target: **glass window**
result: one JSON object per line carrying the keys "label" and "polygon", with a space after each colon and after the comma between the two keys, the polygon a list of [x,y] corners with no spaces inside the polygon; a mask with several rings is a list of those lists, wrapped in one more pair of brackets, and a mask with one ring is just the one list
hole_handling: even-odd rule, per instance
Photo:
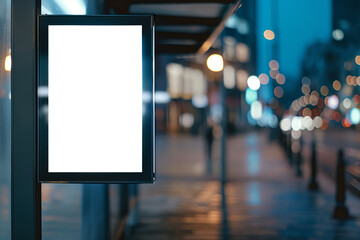
{"label": "glass window", "polygon": [[0,240],[6,240],[10,239],[10,165],[10,108],[11,106],[10,101],[11,97],[10,90],[11,56],[11,50],[10,46],[11,12],[11,0],[0,1],[0,79],[0,151]]}

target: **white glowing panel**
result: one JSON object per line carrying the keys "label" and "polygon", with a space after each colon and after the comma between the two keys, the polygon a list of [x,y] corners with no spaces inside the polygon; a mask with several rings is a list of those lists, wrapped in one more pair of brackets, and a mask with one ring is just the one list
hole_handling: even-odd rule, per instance
{"label": "white glowing panel", "polygon": [[49,90],[48,137],[49,151],[48,155],[49,167],[49,172],[142,172],[142,25],[136,25],[76,26],[50,25],[49,30],[49,60],[48,86]]}

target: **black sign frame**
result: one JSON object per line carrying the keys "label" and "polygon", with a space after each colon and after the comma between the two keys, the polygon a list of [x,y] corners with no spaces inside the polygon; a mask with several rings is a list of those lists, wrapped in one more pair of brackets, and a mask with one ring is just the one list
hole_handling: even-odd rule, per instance
{"label": "black sign frame", "polygon": [[[43,15],[38,17],[37,60],[37,85],[36,89],[37,109],[37,139],[38,181],[42,183],[50,182],[63,183],[151,183],[155,181],[155,136],[154,103],[154,21],[152,16],[133,16],[127,15],[105,16]],[[143,105],[146,109],[147,114],[143,115],[142,138],[142,172],[48,172],[48,126],[45,118],[42,114],[40,109],[48,104],[48,98],[44,97],[39,94],[39,87],[47,86],[48,82],[48,25],[142,25],[142,81],[143,91],[149,92],[151,97],[143,101]]]}

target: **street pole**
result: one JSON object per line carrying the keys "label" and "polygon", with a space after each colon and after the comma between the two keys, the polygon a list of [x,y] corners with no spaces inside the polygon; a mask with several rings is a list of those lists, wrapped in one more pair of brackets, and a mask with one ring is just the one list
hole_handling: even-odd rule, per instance
{"label": "street pole", "polygon": [[[226,182],[227,178],[226,173],[226,144],[227,118],[226,97],[226,89],[224,83],[224,70],[220,72],[220,98],[223,115],[221,119],[221,127],[222,131],[221,138],[221,164],[220,169],[221,171],[220,178],[222,186],[224,186]],[[224,39],[225,38],[221,37],[221,52],[224,53]],[[225,63],[223,65],[225,68]]]}
{"label": "street pole", "polygon": [[224,61],[222,56],[218,54],[213,54],[208,57],[207,61],[207,65],[208,67],[211,71],[219,73],[219,87],[220,103],[219,103],[222,109],[222,116],[220,125],[222,130],[221,139],[220,150],[221,154],[220,159],[220,181],[223,185],[226,181],[226,105],[225,101],[226,97],[226,91],[225,87],[223,83],[223,75]]}
{"label": "street pole", "polygon": [[11,232],[12,240],[41,240],[41,185],[37,180],[37,166],[36,159],[37,154],[36,101],[36,93],[37,89],[36,80],[36,27],[37,15],[40,14],[40,0],[12,0],[12,4],[11,8],[12,12],[12,48],[11,52],[12,58],[11,87],[11,191]]}
{"label": "street pole", "polygon": [[221,138],[221,154],[220,169],[221,171],[220,176],[220,180],[222,184],[226,184],[226,139],[227,119],[226,99],[226,90],[223,81],[223,72],[221,72],[220,83],[220,99],[223,112],[223,115],[221,121],[221,127],[222,131]]}

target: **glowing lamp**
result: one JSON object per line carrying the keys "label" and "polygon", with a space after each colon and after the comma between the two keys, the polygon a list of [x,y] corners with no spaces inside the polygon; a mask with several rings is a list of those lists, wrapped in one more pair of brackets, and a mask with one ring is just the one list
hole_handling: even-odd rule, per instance
{"label": "glowing lamp", "polygon": [[224,66],[223,57],[221,55],[217,54],[213,54],[209,56],[207,60],[207,66],[210,70],[214,72],[218,72],[222,71]]}
{"label": "glowing lamp", "polygon": [[11,71],[11,64],[12,66],[11,56],[10,55],[6,57],[5,60],[5,70],[7,71]]}
{"label": "glowing lamp", "polygon": [[249,77],[247,81],[248,87],[253,90],[255,91],[259,89],[260,87],[260,80],[255,76],[253,75]]}

